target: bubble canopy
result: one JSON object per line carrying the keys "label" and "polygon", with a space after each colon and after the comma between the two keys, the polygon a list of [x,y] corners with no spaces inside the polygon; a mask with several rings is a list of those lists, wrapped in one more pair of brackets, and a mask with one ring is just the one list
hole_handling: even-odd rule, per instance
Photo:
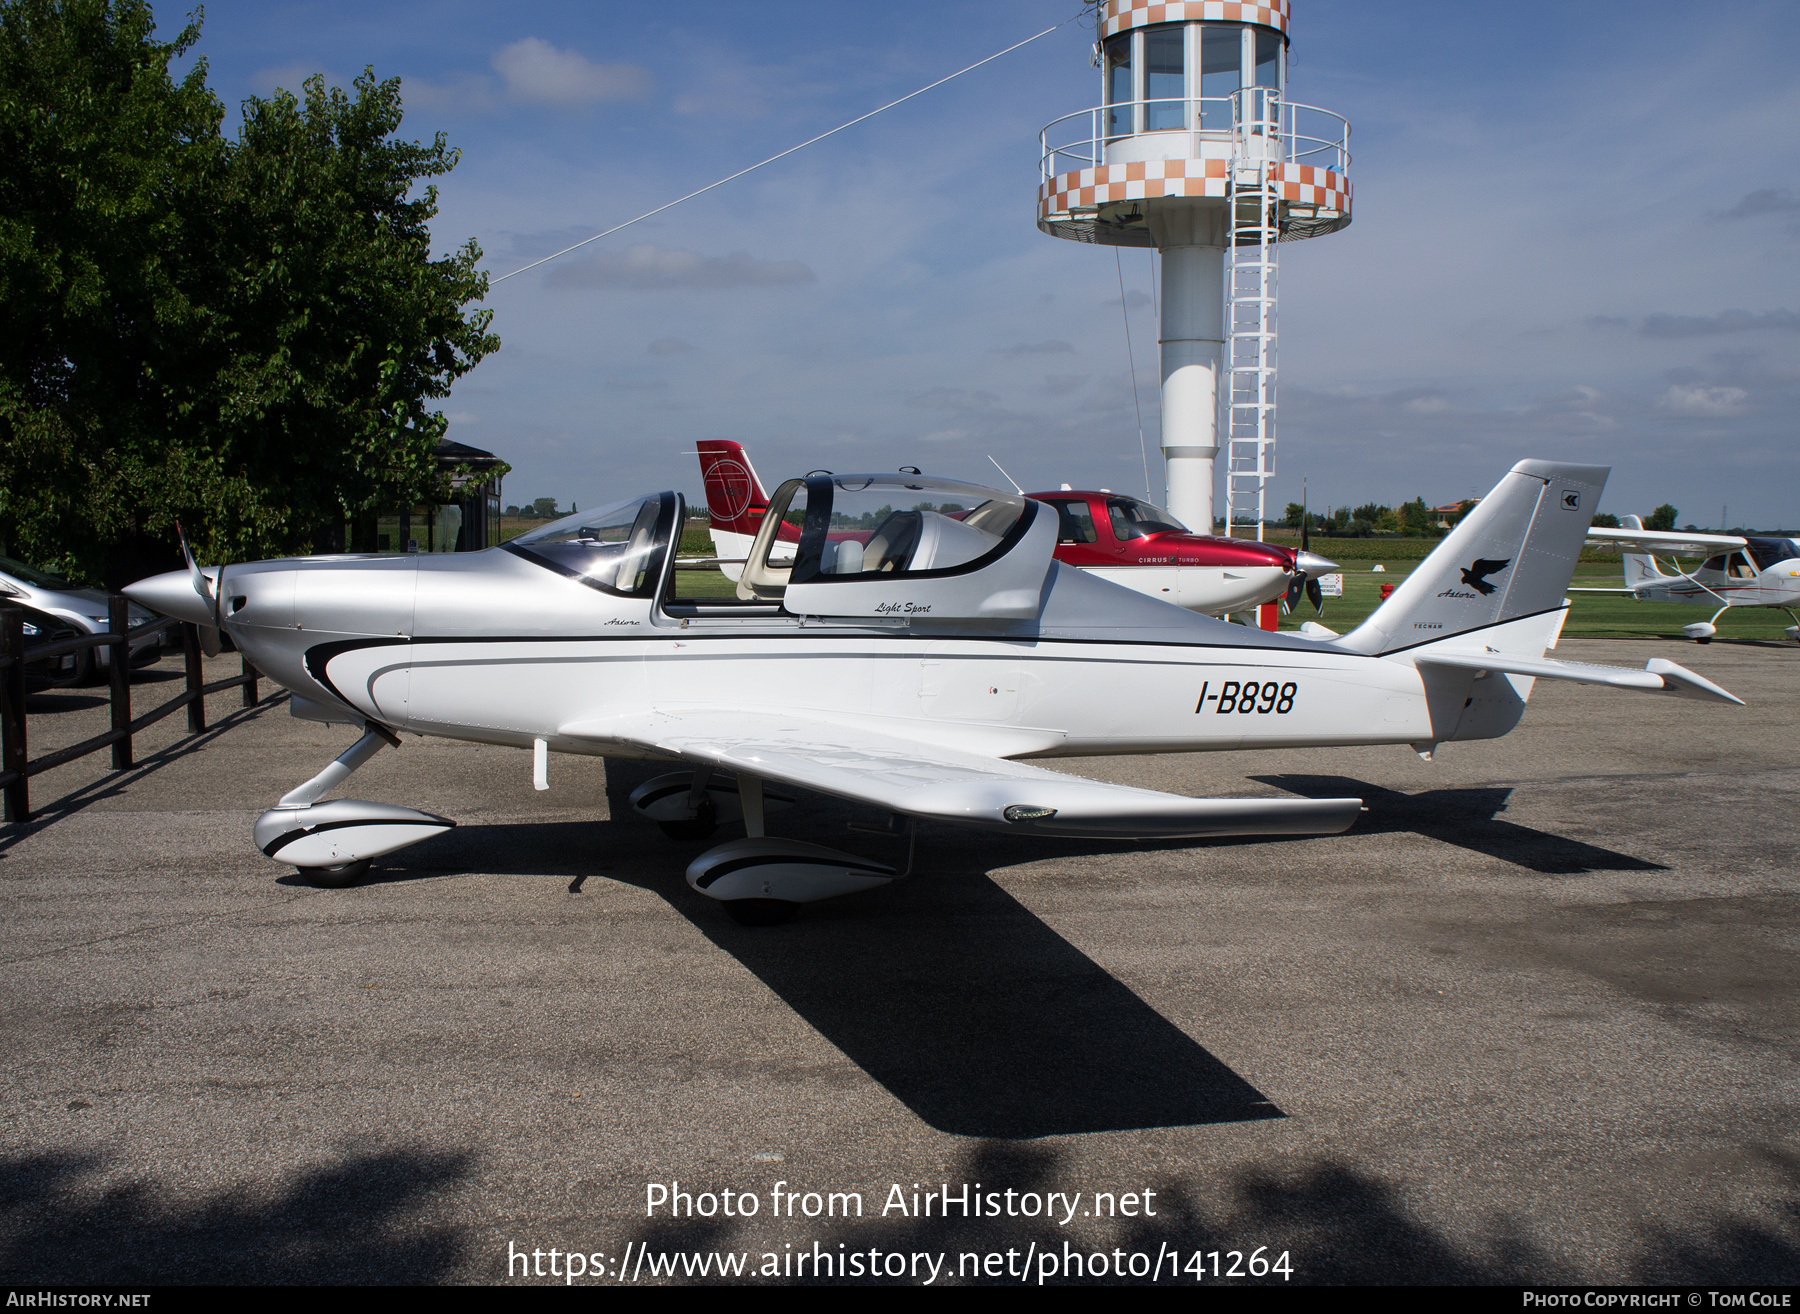
{"label": "bubble canopy", "polygon": [[1024,498],[973,484],[906,473],[842,475],[815,474],[785,483],[772,500],[768,517],[799,528],[798,544],[768,543],[769,566],[779,563],[783,547],[792,554],[791,583],[942,577],[975,571],[1007,552],[1021,538],[1033,518],[1033,505]]}

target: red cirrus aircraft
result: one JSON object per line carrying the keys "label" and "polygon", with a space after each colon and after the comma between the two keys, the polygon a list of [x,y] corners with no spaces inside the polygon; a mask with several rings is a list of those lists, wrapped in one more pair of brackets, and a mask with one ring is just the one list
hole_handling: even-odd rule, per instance
{"label": "red cirrus aircraft", "polygon": [[[1319,555],[1274,544],[1191,533],[1165,512],[1139,499],[1107,491],[1079,491],[1066,488],[1025,495],[1057,509],[1059,524],[1055,559],[1152,597],[1212,616],[1244,611],[1285,598],[1292,606],[1303,593],[1319,606],[1318,578],[1338,567]],[[742,444],[728,440],[701,440],[697,447],[711,519],[711,533],[721,569],[734,582],[768,506],[768,497]],[[798,543],[799,526],[778,529],[778,541]]]}

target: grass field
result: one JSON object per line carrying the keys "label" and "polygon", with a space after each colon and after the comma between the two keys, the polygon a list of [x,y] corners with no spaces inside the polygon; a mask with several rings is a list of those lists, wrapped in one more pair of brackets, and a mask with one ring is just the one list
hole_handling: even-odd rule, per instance
{"label": "grass field", "polygon": [[[1570,593],[1572,608],[1563,633],[1568,637],[1603,638],[1666,637],[1685,640],[1680,626],[1709,619],[1713,609],[1694,605],[1638,602],[1626,595]],[[1401,581],[1417,562],[1389,561],[1385,573],[1374,573],[1352,566],[1344,572],[1345,597],[1339,599],[1327,598],[1320,622],[1341,633],[1364,620],[1378,606],[1380,585]],[[1765,608],[1734,608],[1719,619],[1721,638],[1792,643],[1782,631],[1793,623],[1783,611]],[[1578,567],[1572,587],[1622,587],[1622,576],[1619,567],[1583,561]],[[1315,618],[1311,607],[1303,603],[1300,611],[1282,618],[1281,629],[1297,629],[1302,622]],[[1325,546],[1315,539],[1315,549]]]}

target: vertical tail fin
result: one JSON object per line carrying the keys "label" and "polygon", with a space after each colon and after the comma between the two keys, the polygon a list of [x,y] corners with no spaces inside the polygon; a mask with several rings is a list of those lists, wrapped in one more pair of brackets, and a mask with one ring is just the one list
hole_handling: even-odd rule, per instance
{"label": "vertical tail fin", "polygon": [[1560,609],[1609,469],[1537,460],[1521,460],[1364,623],[1335,645],[1375,656]]}
{"label": "vertical tail fin", "polygon": [[[1626,587],[1633,588],[1668,577],[1660,568],[1652,555],[1627,553],[1622,556],[1624,581]],[[1641,531],[1644,527],[1640,516],[1628,515],[1621,520],[1621,528]]]}
{"label": "vertical tail fin", "polygon": [[762,513],[768,506],[767,495],[742,445],[731,440],[700,440],[697,449],[713,530],[754,537],[760,525]]}

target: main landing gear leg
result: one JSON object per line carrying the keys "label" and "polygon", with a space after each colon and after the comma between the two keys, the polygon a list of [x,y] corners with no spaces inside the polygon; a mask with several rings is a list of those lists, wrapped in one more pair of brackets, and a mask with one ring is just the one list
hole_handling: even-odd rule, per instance
{"label": "main landing gear leg", "polygon": [[761,838],[765,836],[765,818],[763,782],[761,778],[740,773],[738,777],[738,788],[742,803],[746,837]]}
{"label": "main landing gear leg", "polygon": [[318,803],[385,745],[399,746],[398,737],[384,727],[368,724],[363,735],[319,774],[287,794],[258,820],[254,828],[255,843],[264,855],[293,865],[314,884],[333,888],[351,885],[367,872],[371,860],[455,826],[451,820],[399,806],[349,799]]}
{"label": "main landing gear leg", "polygon": [[1785,633],[1796,641],[1800,641],[1800,616],[1796,616],[1791,609],[1785,607],[1781,608],[1796,624],[1787,628]]}

